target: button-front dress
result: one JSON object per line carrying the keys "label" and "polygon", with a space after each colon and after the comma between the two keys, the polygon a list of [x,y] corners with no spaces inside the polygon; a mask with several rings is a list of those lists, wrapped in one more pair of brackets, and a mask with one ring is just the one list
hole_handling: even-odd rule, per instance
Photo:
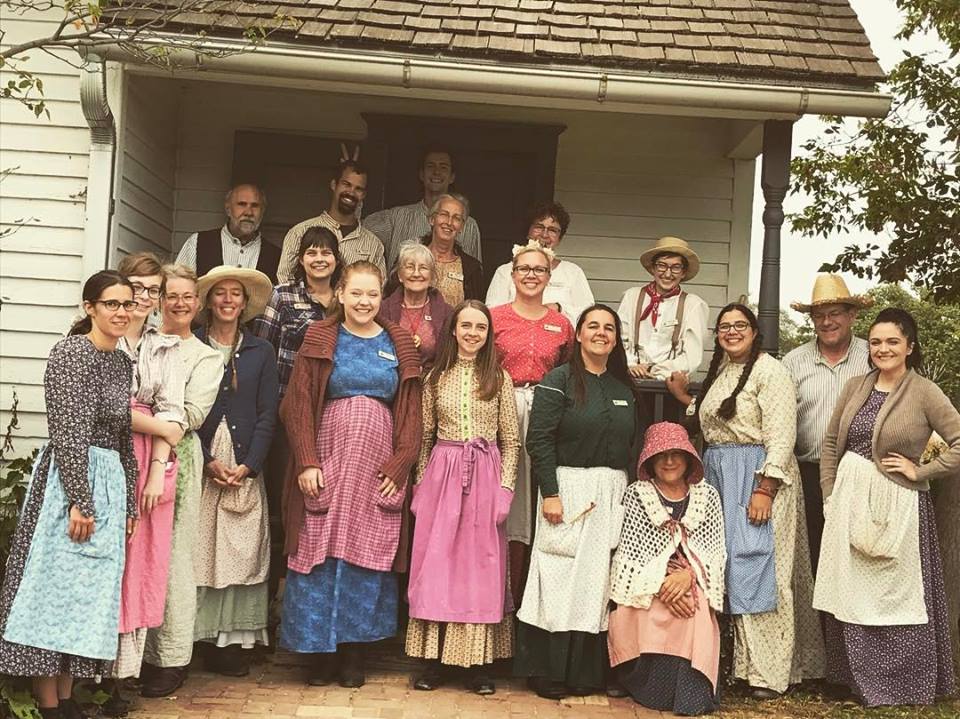
{"label": "button-front dress", "polygon": [[[51,351],[44,378],[46,408],[50,441],[39,454],[14,536],[0,595],[0,673],[17,676],[54,676],[64,673],[77,677],[100,676],[116,654],[126,518],[136,516],[135,492],[138,470],[132,443],[130,397],[132,364],[122,351],[100,351],[86,336],[74,335],[59,341]],[[70,504],[97,521],[93,536],[85,543],[73,543],[67,535]]]}
{"label": "button-front dress", "polygon": [[506,591],[507,551],[504,523],[511,503],[520,443],[512,384],[505,371],[498,394],[488,400],[479,399],[474,360],[461,358],[440,376],[435,387],[428,379],[423,394],[423,436],[412,508],[417,517],[409,577],[410,620],[405,649],[409,656],[440,659],[445,664],[469,667],[512,656],[513,625],[512,602]]}

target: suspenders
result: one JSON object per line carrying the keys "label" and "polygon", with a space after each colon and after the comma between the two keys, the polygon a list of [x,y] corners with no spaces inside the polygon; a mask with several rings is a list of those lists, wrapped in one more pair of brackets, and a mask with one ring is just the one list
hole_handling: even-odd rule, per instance
{"label": "suspenders", "polygon": [[[687,294],[684,290],[679,294],[678,305],[676,315],[676,324],[674,328],[671,340],[671,351],[667,358],[672,359],[676,357],[679,351],[681,335],[682,335],[682,325],[685,301]],[[633,333],[634,347],[638,348],[640,318],[644,296],[644,292],[641,290],[638,295],[635,311]]]}

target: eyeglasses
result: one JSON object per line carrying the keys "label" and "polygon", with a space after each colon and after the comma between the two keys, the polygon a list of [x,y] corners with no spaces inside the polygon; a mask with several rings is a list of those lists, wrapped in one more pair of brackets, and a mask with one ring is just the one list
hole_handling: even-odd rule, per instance
{"label": "eyeglasses", "polygon": [[531,226],[531,232],[534,233],[549,235],[555,237],[559,237],[561,233],[561,228],[557,226],[547,226],[542,223],[536,223]]}
{"label": "eyeglasses", "polygon": [[679,275],[683,273],[685,268],[682,263],[670,264],[659,261],[654,263],[655,270],[660,273],[668,273],[675,275]]}
{"label": "eyeglasses", "polygon": [[514,267],[514,271],[518,273],[522,276],[526,276],[532,274],[538,277],[542,277],[548,274],[550,270],[545,266],[536,266],[523,265]]}
{"label": "eyeglasses", "polygon": [[101,304],[110,312],[117,312],[121,307],[126,311],[134,311],[138,306],[138,302],[134,300],[122,301],[112,299],[108,300],[96,300],[91,303],[94,304]]}
{"label": "eyeglasses", "polygon": [[439,220],[452,222],[455,224],[463,224],[465,220],[464,216],[460,214],[453,214],[445,210],[443,211],[439,211],[435,213],[435,217]]}
{"label": "eyeglasses", "polygon": [[402,269],[406,272],[412,274],[416,273],[429,275],[433,269],[428,265],[424,264],[416,264],[407,262],[402,265]]}
{"label": "eyeglasses", "polygon": [[175,294],[169,294],[169,293],[164,296],[166,301],[172,304],[177,304],[182,301],[186,304],[190,304],[198,300],[199,296],[193,293]]}
{"label": "eyeglasses", "polygon": [[814,323],[821,323],[827,321],[825,320],[835,321],[846,315],[849,311],[845,309],[835,309],[825,313],[819,312],[812,312],[811,316]]}
{"label": "eyeglasses", "polygon": [[726,334],[732,331],[740,333],[744,332],[750,328],[751,324],[746,321],[739,321],[731,323],[723,323],[717,326],[714,331],[718,334]]}
{"label": "eyeglasses", "polygon": [[161,294],[161,290],[160,286],[146,286],[140,283],[134,282],[132,284],[134,297],[138,297],[145,292],[150,299],[158,299]]}

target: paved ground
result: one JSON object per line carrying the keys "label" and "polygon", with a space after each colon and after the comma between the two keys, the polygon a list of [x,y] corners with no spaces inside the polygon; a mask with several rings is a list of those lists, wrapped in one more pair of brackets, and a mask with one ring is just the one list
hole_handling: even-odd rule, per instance
{"label": "paved ground", "polygon": [[572,698],[561,703],[537,698],[520,680],[498,679],[496,696],[478,697],[454,683],[432,692],[413,691],[410,678],[416,665],[397,657],[401,648],[395,645],[369,662],[367,684],[357,691],[336,687],[316,688],[305,685],[297,656],[283,653],[265,655],[263,663],[255,664],[250,676],[242,679],[225,678],[196,669],[176,696],[163,699],[137,699],[130,719],[225,719],[263,717],[282,719],[293,717],[324,717],[332,719],[519,719],[526,716],[547,719],[651,719],[662,715],[638,706],[631,701],[600,696]]}

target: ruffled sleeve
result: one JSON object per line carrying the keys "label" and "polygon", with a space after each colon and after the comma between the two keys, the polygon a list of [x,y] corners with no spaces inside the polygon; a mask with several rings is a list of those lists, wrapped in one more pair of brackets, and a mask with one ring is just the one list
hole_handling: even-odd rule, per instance
{"label": "ruffled sleeve", "polygon": [[790,375],[780,362],[767,355],[763,355],[758,363],[763,362],[763,367],[757,366],[757,389],[756,394],[761,413],[761,433],[766,454],[765,463],[758,473],[790,485],[793,480],[788,470],[792,461],[796,438],[797,403],[795,386]]}

